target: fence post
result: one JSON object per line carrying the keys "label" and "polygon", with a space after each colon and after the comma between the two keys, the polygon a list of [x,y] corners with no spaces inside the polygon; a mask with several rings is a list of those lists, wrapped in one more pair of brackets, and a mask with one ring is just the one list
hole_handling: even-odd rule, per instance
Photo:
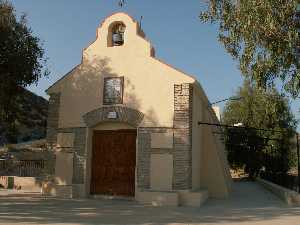
{"label": "fence post", "polygon": [[296,135],[297,141],[297,160],[298,174],[297,179],[298,177],[298,191],[300,194],[300,159],[299,144],[299,136],[297,131]]}

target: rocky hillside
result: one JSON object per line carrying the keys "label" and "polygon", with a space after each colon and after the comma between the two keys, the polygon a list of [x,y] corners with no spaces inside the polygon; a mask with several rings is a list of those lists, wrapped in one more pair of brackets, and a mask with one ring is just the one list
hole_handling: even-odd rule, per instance
{"label": "rocky hillside", "polygon": [[[42,97],[38,96],[35,94],[23,88],[22,93],[17,100],[17,105],[18,109],[16,115],[17,135],[17,142],[23,142],[40,139],[44,138],[46,134],[46,125],[48,106],[48,101]],[[0,146],[7,142],[5,135],[5,125],[0,123]]]}

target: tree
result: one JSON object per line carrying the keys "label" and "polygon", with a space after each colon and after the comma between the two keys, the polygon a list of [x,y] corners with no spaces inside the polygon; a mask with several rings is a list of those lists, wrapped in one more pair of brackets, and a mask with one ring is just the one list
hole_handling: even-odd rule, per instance
{"label": "tree", "polygon": [[0,75],[1,79],[0,84],[0,126],[6,130],[6,138],[10,141],[15,141],[15,133],[17,132],[14,125],[15,121],[15,112],[17,109],[17,105],[15,104],[15,100],[23,88],[29,85],[37,82],[40,77],[48,74],[48,70],[43,70],[46,60],[44,56],[44,51],[40,39],[32,34],[32,30],[27,26],[25,14],[23,15],[18,19],[17,19],[14,8],[8,1],[0,0]]}
{"label": "tree", "polygon": [[[292,160],[291,159],[292,155],[291,151],[293,147],[291,141],[294,136],[296,128],[296,121],[291,111],[288,99],[277,92],[275,88],[269,88],[266,90],[258,87],[256,84],[246,80],[243,85],[235,94],[242,100],[228,102],[225,107],[223,114],[222,122],[226,124],[233,125],[239,123],[243,123],[243,128],[230,128],[226,130],[226,144],[228,152],[228,158],[232,167],[245,167],[250,176],[255,176],[263,166],[269,171],[277,172],[278,171],[285,172],[290,168]],[[272,165],[264,159],[272,154]],[[252,128],[259,128],[257,129],[250,129]]]}
{"label": "tree", "polygon": [[296,98],[300,90],[300,61],[296,52],[300,53],[298,46],[300,43],[300,36],[298,32],[299,20],[299,16],[296,16],[297,0],[209,0],[206,11],[201,12],[200,17],[201,21],[214,23],[218,24],[219,33],[218,38],[228,52],[234,59],[238,60],[240,69],[243,75],[252,80],[256,81],[257,85],[261,87],[272,86],[275,80],[280,80],[284,88]]}

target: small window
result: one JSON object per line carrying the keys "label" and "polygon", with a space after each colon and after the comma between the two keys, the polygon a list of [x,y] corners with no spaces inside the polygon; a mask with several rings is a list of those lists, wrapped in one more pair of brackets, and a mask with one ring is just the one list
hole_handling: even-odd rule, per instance
{"label": "small window", "polygon": [[124,78],[122,77],[112,77],[108,78],[104,78],[104,83],[103,100],[103,104],[122,104],[123,102],[123,88]]}

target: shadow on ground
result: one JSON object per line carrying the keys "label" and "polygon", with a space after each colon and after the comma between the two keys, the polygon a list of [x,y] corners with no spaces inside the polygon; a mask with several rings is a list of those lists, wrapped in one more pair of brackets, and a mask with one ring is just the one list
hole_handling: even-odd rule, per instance
{"label": "shadow on ground", "polygon": [[290,207],[262,188],[257,184],[253,182],[238,182],[234,184],[232,195],[228,200],[217,200],[211,199],[206,204],[199,208],[183,207],[160,207],[144,206],[132,201],[88,199],[76,200],[43,199],[39,198],[14,198],[0,197],[0,224],[103,224],[170,224],[174,223],[181,224],[230,224],[234,223],[249,222],[246,224],[275,224],[298,224],[300,220],[300,207]]}

